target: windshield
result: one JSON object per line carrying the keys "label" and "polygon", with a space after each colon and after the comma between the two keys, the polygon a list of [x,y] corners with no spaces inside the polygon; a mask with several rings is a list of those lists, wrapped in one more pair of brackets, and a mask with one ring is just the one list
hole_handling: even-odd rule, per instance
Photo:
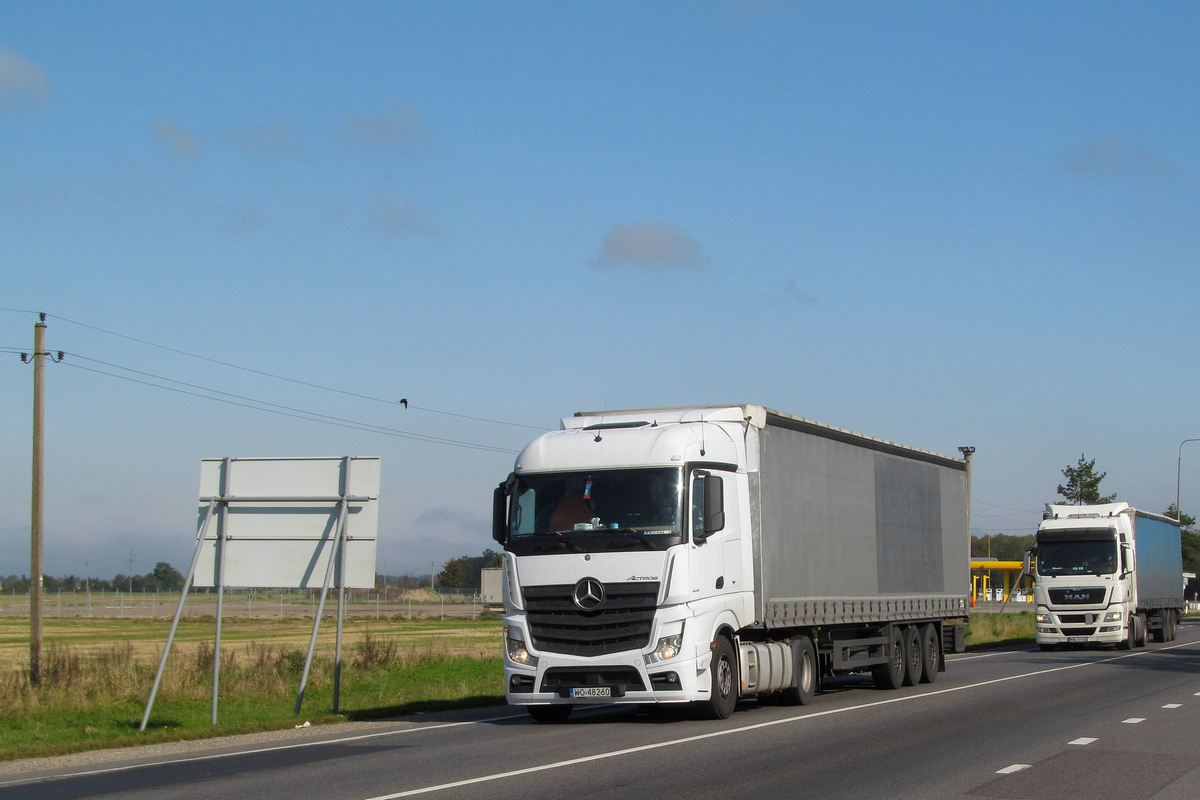
{"label": "windshield", "polygon": [[634,550],[660,550],[681,542],[682,473],[680,468],[641,468],[523,475],[518,477],[512,498],[508,549],[518,554],[565,552],[600,552]]}
{"label": "windshield", "polygon": [[1046,541],[1040,541],[1037,546],[1037,573],[1046,576],[1071,575],[1104,575],[1117,573],[1117,546],[1114,537],[1105,538]]}

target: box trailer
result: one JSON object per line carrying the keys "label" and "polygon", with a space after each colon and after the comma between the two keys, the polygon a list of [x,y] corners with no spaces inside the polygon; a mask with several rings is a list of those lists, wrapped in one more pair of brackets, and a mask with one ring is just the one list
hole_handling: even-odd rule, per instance
{"label": "box trailer", "polygon": [[807,704],[824,676],[868,670],[883,688],[934,680],[944,667],[944,650],[962,650],[969,591],[968,461],[902,445],[753,405],[580,412],[527,446],[494,496],[493,535],[504,547],[505,677],[508,702],[525,706],[538,721],[564,720],[574,706],[591,703],[697,703],[712,717],[728,717],[740,697],[771,695],[786,703]]}

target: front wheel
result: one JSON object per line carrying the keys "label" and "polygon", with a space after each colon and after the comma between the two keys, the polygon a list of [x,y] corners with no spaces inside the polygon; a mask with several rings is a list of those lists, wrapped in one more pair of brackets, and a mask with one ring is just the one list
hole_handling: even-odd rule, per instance
{"label": "front wheel", "polygon": [[737,666],[734,649],[729,639],[723,636],[716,640],[716,646],[712,653],[710,668],[711,682],[710,700],[701,702],[701,709],[704,716],[710,719],[724,719],[729,717],[735,709],[738,696]]}

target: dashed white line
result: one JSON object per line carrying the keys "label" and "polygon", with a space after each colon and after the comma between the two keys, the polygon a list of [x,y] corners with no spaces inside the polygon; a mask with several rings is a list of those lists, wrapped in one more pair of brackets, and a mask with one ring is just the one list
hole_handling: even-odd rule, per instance
{"label": "dashed white line", "polygon": [[1182,707],[1182,704],[1174,703],[1170,703],[1162,706],[1163,709],[1174,709]]}
{"label": "dashed white line", "polygon": [[1033,765],[1023,764],[1013,764],[1011,765],[996,771],[999,774],[1011,774],[1031,767]]}
{"label": "dashed white line", "polygon": [[1093,661],[1081,662],[947,688],[883,700],[804,714],[686,737],[554,762],[540,764],[528,767],[396,792],[372,797],[366,800],[389,800],[437,792],[610,759],[638,753],[762,729],[805,720],[870,708],[932,697],[1032,677],[1098,665],[1187,646],[1193,646],[1195,642],[1187,642],[1169,647],[1131,653]]}
{"label": "dashed white line", "polygon": [[1085,746],[1099,740],[1095,737],[1081,737],[1067,743],[1068,745]]}
{"label": "dashed white line", "polygon": [[1132,717],[1121,721],[1124,724],[1137,724],[1145,721],[1146,718]]}

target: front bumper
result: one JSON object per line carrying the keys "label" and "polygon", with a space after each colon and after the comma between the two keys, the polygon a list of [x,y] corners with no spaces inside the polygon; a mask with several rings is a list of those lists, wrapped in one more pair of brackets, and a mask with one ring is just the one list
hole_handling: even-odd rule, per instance
{"label": "front bumper", "polygon": [[1060,644],[1119,643],[1125,641],[1128,635],[1126,615],[1119,611],[1121,618],[1116,620],[1105,620],[1106,616],[1114,611],[1110,608],[1090,610],[1071,609],[1066,611],[1049,609],[1043,606],[1037,609],[1037,614],[1049,618],[1035,623],[1035,637],[1038,644]]}

